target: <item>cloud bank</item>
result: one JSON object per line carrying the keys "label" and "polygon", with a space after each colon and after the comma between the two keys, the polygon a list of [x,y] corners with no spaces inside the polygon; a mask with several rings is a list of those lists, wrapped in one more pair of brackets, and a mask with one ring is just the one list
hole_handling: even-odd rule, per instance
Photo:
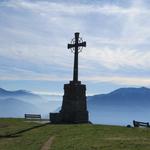
{"label": "cloud bank", "polygon": [[[150,24],[149,18],[150,14],[149,6],[147,0],[129,1],[123,1],[122,5],[115,2],[111,4],[109,0],[102,3],[97,1],[93,2],[87,1],[83,1],[86,3],[81,3],[81,1],[70,2],[62,1],[45,1],[39,0],[35,1],[29,0],[5,0],[0,3],[0,59],[0,80],[49,80],[53,81],[57,80],[67,80],[71,77],[73,61],[73,56],[67,49],[67,43],[69,43],[72,37],[74,32],[79,31],[83,39],[87,41],[87,47],[80,55],[80,76],[82,80],[97,82],[110,82],[116,84],[139,85],[150,85],[150,58],[150,46],[149,42],[150,36],[150,32],[149,28]],[[60,79],[60,74],[62,75]]]}

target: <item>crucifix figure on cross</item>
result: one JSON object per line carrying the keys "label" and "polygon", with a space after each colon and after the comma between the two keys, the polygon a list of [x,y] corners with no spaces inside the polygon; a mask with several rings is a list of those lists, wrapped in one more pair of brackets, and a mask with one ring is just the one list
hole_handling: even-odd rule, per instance
{"label": "crucifix figure on cross", "polygon": [[77,31],[75,34],[75,38],[72,39],[71,44],[68,44],[68,49],[72,49],[71,50],[74,54],[74,63],[73,78],[73,82],[77,83],[78,81],[78,55],[82,50],[83,47],[86,47],[86,42],[81,39],[83,38],[79,37],[79,33]]}

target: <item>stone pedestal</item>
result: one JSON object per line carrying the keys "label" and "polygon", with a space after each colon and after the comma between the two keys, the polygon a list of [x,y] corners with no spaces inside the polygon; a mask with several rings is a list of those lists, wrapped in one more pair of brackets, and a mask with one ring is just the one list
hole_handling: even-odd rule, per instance
{"label": "stone pedestal", "polygon": [[59,113],[50,113],[50,121],[53,123],[87,123],[89,122],[88,115],[86,100],[86,86],[82,84],[81,83],[80,81],[76,82],[70,81],[70,83],[64,85],[64,93],[62,107]]}

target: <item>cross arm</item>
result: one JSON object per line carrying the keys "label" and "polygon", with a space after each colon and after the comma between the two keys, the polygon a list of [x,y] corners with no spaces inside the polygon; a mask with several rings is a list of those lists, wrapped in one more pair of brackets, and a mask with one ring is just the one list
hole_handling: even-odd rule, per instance
{"label": "cross arm", "polygon": [[78,46],[86,47],[86,42],[85,41],[81,43],[78,43]]}
{"label": "cross arm", "polygon": [[68,49],[75,47],[75,44],[68,44]]}

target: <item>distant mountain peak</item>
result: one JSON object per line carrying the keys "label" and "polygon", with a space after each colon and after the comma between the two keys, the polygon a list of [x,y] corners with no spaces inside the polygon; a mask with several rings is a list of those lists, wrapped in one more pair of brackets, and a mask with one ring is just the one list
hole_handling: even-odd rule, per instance
{"label": "distant mountain peak", "polygon": [[142,87],[139,89],[150,90],[150,89],[146,87]]}
{"label": "distant mountain peak", "polygon": [[5,89],[1,88],[0,87],[0,91],[7,91]]}
{"label": "distant mountain peak", "polygon": [[14,90],[14,91],[3,89],[5,88],[0,88],[0,91],[11,92],[19,92],[32,93],[30,91],[24,90]]}
{"label": "distant mountain peak", "polygon": [[123,93],[130,92],[136,92],[149,91],[150,93],[150,89],[146,87],[142,87],[138,88],[134,87],[128,87],[124,88],[120,88],[113,91],[108,94],[119,93],[125,92]]}
{"label": "distant mountain peak", "polygon": [[87,98],[90,100],[93,100],[90,102],[92,102],[96,101],[101,103],[102,104],[110,105],[110,104],[114,105],[118,105],[122,106],[125,105],[127,106],[132,104],[132,106],[137,106],[135,105],[142,106],[140,105],[150,106],[150,89],[145,87],[136,88],[132,87],[127,87],[129,88],[120,88],[107,94],[103,94],[95,95],[91,97]]}
{"label": "distant mountain peak", "polygon": [[0,96],[33,96],[39,98],[37,97],[41,97],[39,95],[35,94],[30,91],[24,90],[18,90],[12,91],[6,90],[2,88],[0,88]]}

